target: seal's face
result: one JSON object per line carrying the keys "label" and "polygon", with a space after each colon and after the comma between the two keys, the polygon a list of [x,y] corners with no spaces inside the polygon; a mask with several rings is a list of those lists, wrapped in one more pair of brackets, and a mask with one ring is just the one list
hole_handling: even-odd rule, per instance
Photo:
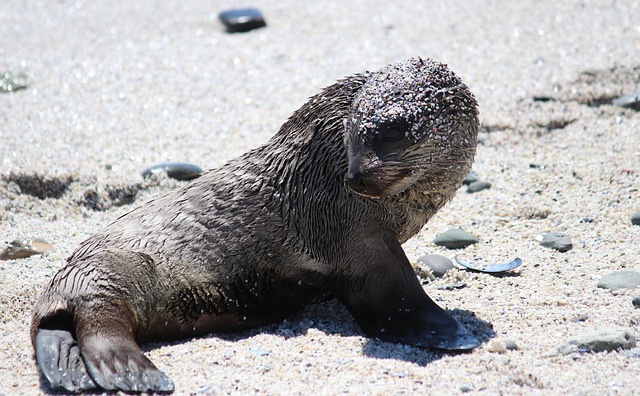
{"label": "seal's face", "polygon": [[460,182],[468,171],[475,152],[478,123],[478,114],[476,101],[466,86],[445,65],[416,58],[412,62],[391,66],[371,75],[354,101],[346,123],[345,142],[347,150],[348,167],[345,184],[354,193],[372,198],[381,198],[398,194],[413,185],[419,180],[424,181],[429,189],[434,191],[457,188],[451,184]]}

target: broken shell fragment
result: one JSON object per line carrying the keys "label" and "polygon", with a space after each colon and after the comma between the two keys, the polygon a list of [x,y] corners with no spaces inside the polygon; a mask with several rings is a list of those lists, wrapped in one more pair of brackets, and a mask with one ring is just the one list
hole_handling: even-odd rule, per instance
{"label": "broken shell fragment", "polygon": [[510,262],[505,264],[489,264],[478,262],[474,262],[472,263],[463,261],[455,257],[455,261],[460,265],[470,270],[487,273],[499,273],[508,271],[516,268],[522,264],[522,261],[519,257]]}
{"label": "broken shell fragment", "polygon": [[0,250],[0,260],[9,260],[28,257],[34,255],[42,254],[53,250],[53,246],[42,239],[34,238],[33,239],[15,240],[3,249]]}

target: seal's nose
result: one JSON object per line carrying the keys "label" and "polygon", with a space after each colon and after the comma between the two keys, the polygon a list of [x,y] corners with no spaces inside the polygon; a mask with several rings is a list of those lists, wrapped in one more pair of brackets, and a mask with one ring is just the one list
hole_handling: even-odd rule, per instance
{"label": "seal's nose", "polygon": [[346,183],[349,188],[355,191],[361,191],[365,189],[366,185],[361,173],[356,173],[358,172],[350,173],[352,172],[346,174]]}

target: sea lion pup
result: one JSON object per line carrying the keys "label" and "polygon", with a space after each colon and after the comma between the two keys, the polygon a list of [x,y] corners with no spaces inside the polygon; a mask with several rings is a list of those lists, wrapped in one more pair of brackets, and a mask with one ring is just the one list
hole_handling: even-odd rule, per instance
{"label": "sea lion pup", "polygon": [[366,335],[382,340],[450,350],[470,350],[479,342],[460,324],[426,295],[400,245],[413,235],[452,197],[472,165],[479,123],[476,100],[468,89],[445,65],[429,60],[411,59],[371,73],[356,74],[327,87],[296,111],[267,143],[203,175],[178,190],[132,210],[80,245],[52,280],[34,309],[31,335],[37,362],[52,388],[80,391],[99,387],[106,390],[172,392],[173,382],[145,357],[138,343],[183,338],[214,332],[230,332],[279,321],[312,302],[335,297],[347,306]]}

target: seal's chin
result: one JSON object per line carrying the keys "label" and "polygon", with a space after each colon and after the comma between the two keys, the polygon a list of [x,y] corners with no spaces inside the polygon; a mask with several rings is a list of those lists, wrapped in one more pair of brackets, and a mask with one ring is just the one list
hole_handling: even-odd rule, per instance
{"label": "seal's chin", "polygon": [[383,176],[377,173],[348,173],[345,178],[345,185],[350,191],[358,195],[373,199],[381,199],[387,197],[396,195],[402,192],[414,184],[418,177],[414,175],[403,175],[398,177],[390,178],[386,175]]}

